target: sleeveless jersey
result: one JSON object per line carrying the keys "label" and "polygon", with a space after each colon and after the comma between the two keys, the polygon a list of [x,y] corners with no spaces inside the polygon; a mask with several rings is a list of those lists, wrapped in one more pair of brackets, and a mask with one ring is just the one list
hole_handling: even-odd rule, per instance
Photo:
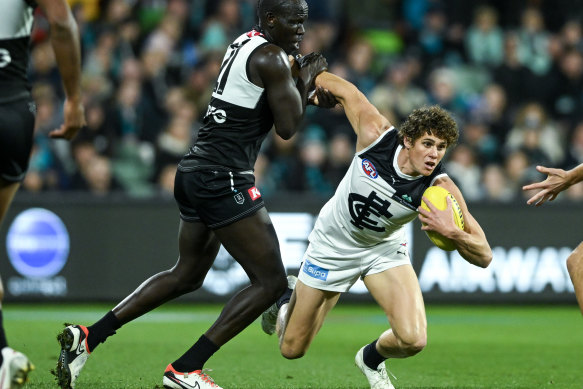
{"label": "sleeveless jersey", "polygon": [[273,116],[266,99],[264,89],[252,83],[249,79],[247,71],[249,59],[255,50],[269,43],[262,34],[253,30],[238,37],[229,47],[224,57],[218,78],[209,105],[196,141],[179,165],[179,169],[186,171],[207,166],[222,166],[235,171],[252,171],[262,142],[273,125]]}
{"label": "sleeveless jersey", "polygon": [[313,258],[335,257],[340,253],[356,253],[363,256],[362,249],[373,250],[376,245],[381,251],[382,243],[397,239],[402,239],[403,226],[416,218],[418,213],[416,209],[420,205],[423,193],[427,187],[431,186],[437,178],[446,175],[442,163],[438,164],[430,176],[410,176],[401,172],[397,162],[397,157],[403,146],[399,142],[397,129],[391,127],[369,146],[356,154],[346,174],[339,185],[334,195],[324,206],[309,237],[310,244],[306,255]]}
{"label": "sleeveless jersey", "polygon": [[29,53],[30,35],[32,30],[34,5],[34,1],[18,0],[2,0],[2,12],[0,12],[0,103],[4,103],[18,100],[29,96],[30,86],[27,76],[27,71],[29,59]]}

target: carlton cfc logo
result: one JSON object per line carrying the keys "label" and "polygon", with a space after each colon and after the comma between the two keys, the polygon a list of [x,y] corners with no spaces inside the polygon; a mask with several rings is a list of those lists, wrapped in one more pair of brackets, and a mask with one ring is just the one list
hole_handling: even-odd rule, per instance
{"label": "carlton cfc logo", "polygon": [[365,174],[371,178],[376,179],[378,176],[377,170],[372,162],[366,159],[362,159],[362,168]]}

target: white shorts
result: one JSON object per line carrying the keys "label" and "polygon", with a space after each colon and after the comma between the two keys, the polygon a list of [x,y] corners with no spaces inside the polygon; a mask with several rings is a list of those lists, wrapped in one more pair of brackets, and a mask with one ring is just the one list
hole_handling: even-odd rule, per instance
{"label": "white shorts", "polygon": [[[395,267],[411,263],[406,239],[402,236],[402,239],[385,242],[368,249],[362,249],[356,255],[354,250],[344,252],[333,250],[323,250],[328,253],[323,256],[321,247],[317,250],[310,244],[304,256],[298,277],[304,284],[316,289],[337,292],[347,292],[358,279],[368,275],[379,273]],[[319,255],[312,255],[318,250]]]}

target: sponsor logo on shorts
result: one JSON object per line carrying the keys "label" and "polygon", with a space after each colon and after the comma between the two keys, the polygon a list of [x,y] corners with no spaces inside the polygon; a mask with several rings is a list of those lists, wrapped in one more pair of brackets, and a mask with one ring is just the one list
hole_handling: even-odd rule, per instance
{"label": "sponsor logo on shorts", "polygon": [[362,162],[362,168],[365,174],[371,178],[375,179],[378,177],[378,173],[373,163],[367,159],[363,159]]}
{"label": "sponsor logo on shorts", "polygon": [[245,199],[243,193],[239,192],[235,194],[234,197],[233,197],[236,202],[236,203],[240,205],[244,203]]}
{"label": "sponsor logo on shorts", "polygon": [[314,278],[326,281],[328,276],[329,270],[318,266],[313,264],[309,261],[306,259],[302,268],[303,272]]}
{"label": "sponsor logo on shorts", "polygon": [[256,187],[251,187],[253,188],[248,189],[249,196],[250,196],[253,201],[254,201],[261,197],[261,193],[260,192]]}
{"label": "sponsor logo on shorts", "polygon": [[400,247],[401,246],[397,251],[397,254],[401,254],[407,256],[408,256],[407,245],[407,243],[400,243]]}

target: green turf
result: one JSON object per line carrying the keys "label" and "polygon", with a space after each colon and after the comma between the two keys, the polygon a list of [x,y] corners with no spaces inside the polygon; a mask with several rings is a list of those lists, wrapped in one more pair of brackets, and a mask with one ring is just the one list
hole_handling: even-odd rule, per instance
{"label": "green turf", "polygon": [[[537,307],[428,306],[428,347],[418,355],[408,359],[391,360],[388,366],[397,379],[393,382],[397,388],[529,388],[583,389],[583,319],[575,306]],[[331,314],[305,357],[298,360],[288,361],[278,354],[276,338],[263,335],[257,322],[221,349],[207,364],[215,381],[226,389],[255,388],[259,389],[308,388],[368,388],[367,383],[353,363],[354,354],[361,346],[377,337],[387,326],[384,316],[376,306],[339,305]],[[93,353],[80,377],[76,389],[105,388],[161,388],[161,377],[165,366],[183,353],[209,325],[219,313],[220,306],[170,305],[161,308],[126,326]],[[4,308],[5,324],[11,346],[26,353],[37,366],[26,388],[46,388],[57,387],[49,371],[56,365],[58,346],[55,338],[65,321],[89,325],[102,316],[111,307],[104,305],[21,305],[7,304]]]}

